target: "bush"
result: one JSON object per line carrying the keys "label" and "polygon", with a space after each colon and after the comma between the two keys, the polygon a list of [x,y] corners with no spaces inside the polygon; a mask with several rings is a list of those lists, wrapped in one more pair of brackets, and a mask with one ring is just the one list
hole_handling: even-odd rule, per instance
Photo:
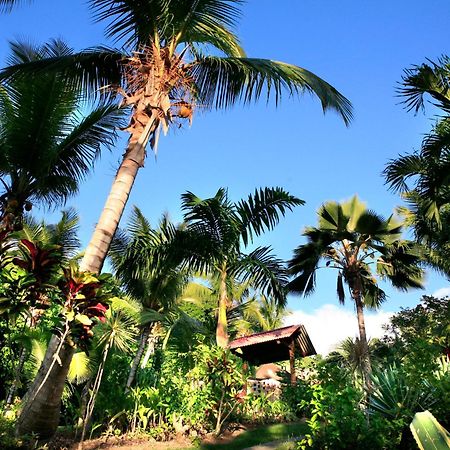
{"label": "bush", "polygon": [[338,389],[332,384],[317,384],[312,386],[311,417],[307,422],[309,429],[305,436],[298,444],[298,448],[302,450],[311,449],[330,450],[353,449],[377,450],[389,448],[388,432],[389,426],[388,421],[378,417],[372,419],[369,423],[364,412],[360,407],[361,395],[355,388],[348,386],[343,389]]}

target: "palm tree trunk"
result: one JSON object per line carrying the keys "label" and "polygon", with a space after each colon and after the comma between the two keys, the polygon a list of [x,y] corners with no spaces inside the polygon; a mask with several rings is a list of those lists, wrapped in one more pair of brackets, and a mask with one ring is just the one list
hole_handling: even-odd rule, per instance
{"label": "palm tree trunk", "polygon": [[126,386],[125,392],[129,392],[132,385],[136,376],[140,361],[144,352],[145,347],[150,335],[151,327],[152,329],[152,324],[147,324],[142,330],[140,336],[139,345],[135,356],[132,363],[127,381]]}
{"label": "palm tree trunk", "polygon": [[228,345],[229,338],[227,328],[227,313],[228,299],[226,281],[226,271],[224,270],[221,274],[220,285],[219,290],[218,311],[218,315],[216,333],[216,342],[219,347],[226,348]]}
{"label": "palm tree trunk", "polygon": [[363,374],[367,391],[370,392],[372,387],[371,378],[372,370],[369,350],[366,332],[364,316],[363,305],[360,293],[355,293],[354,298],[356,308],[358,323],[360,340],[362,347],[364,357],[362,362],[363,366],[362,365]]}
{"label": "palm tree trunk", "polygon": [[59,419],[62,393],[72,357],[75,349],[62,341],[66,336],[59,337],[54,335],[51,339],[48,346],[46,354],[36,377],[32,385],[24,398],[22,410],[16,425],[16,434],[19,436],[26,434],[36,433],[42,438],[50,438],[55,432],[59,423]]}
{"label": "palm tree trunk", "polygon": [[147,348],[141,364],[141,369],[145,368],[151,356],[155,353],[155,349],[157,340],[157,336],[153,334],[152,329],[147,340]]}
{"label": "palm tree trunk", "polygon": [[14,372],[15,373],[13,382],[8,392],[6,403],[7,408],[13,403],[17,390],[21,383],[20,380],[23,371],[23,367],[25,363],[27,355],[27,350],[24,348],[22,348],[20,354],[18,362]]}
{"label": "palm tree trunk", "polygon": [[86,250],[80,266],[80,271],[86,271],[95,273],[99,273],[101,270],[112,240],[122,216],[139,169],[144,166],[145,154],[145,149],[148,143],[150,135],[154,132],[158,124],[158,120],[156,115],[153,113],[145,128],[135,144],[130,142],[112,185],[111,189],[92,237]]}

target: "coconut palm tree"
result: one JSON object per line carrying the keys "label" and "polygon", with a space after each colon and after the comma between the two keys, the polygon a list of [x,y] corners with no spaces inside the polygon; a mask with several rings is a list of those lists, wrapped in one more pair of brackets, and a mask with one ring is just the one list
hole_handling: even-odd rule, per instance
{"label": "coconut palm tree", "polygon": [[[161,128],[165,133],[173,122],[189,120],[198,104],[205,108],[226,108],[240,101],[247,103],[257,99],[263,94],[272,94],[278,103],[284,90],[289,95],[309,92],[318,96],[324,110],[335,109],[347,124],[352,116],[350,103],[330,85],[312,73],[297,66],[265,59],[247,58],[233,30],[240,13],[240,0],[147,0],[138,3],[130,0],[89,0],[97,21],[108,21],[107,36],[121,41],[128,53],[103,48],[82,52],[77,55],[51,58],[44,62],[18,66],[4,70],[1,77],[8,77],[25,71],[42,69],[63,71],[67,79],[74,79],[77,85],[90,86],[96,91],[100,88],[108,94],[120,94],[123,98],[122,103],[130,107],[132,112],[127,130],[130,134],[128,146],[93,236],[81,264],[83,270],[97,272],[101,269],[139,168],[143,166],[148,142],[156,150]],[[205,56],[204,49],[214,54],[222,53],[226,56]]]}
{"label": "coconut palm tree", "polygon": [[[163,251],[173,238],[176,229],[165,216],[161,221],[158,228],[154,230],[139,209],[135,207],[126,230],[117,234],[112,244],[110,254],[112,265],[115,273],[128,295],[137,300],[142,306],[140,317],[141,328],[138,348],[132,364],[127,382],[126,389],[130,388],[133,383],[146,346],[149,347],[153,340],[152,331],[157,323],[163,319],[163,314],[169,310],[173,309],[187,281],[186,274],[177,268],[177,263],[164,257]],[[135,258],[136,254],[139,254],[139,258]]]}
{"label": "coconut palm tree", "polygon": [[[69,88],[63,76],[56,73],[48,74],[41,72],[31,74],[25,78],[16,78],[3,83],[0,87],[0,178],[4,190],[0,193],[0,225],[2,229],[9,231],[21,229],[24,210],[30,210],[33,202],[53,207],[63,204],[67,198],[77,193],[79,183],[90,171],[103,146],[110,147],[114,144],[116,136],[115,129],[121,114],[116,105],[110,104],[93,107],[82,100],[81,90]],[[54,41],[41,47],[37,47],[26,44],[12,44],[9,64],[14,65],[40,61],[52,57],[69,57],[72,51],[61,41]],[[80,114],[80,108],[88,108],[87,114]]]}
{"label": "coconut palm tree", "polygon": [[230,293],[232,286],[249,284],[252,288],[274,298],[278,304],[284,305],[286,300],[284,286],[286,279],[286,274],[282,263],[271,254],[269,247],[259,247],[249,253],[244,253],[245,247],[253,241],[253,237],[261,235],[264,231],[273,229],[285,212],[298,205],[304,204],[301,200],[289,194],[281,188],[267,188],[257,190],[245,200],[236,203],[230,202],[226,189],[220,188],[214,197],[202,200],[189,191],[182,195],[182,208],[184,212],[185,228],[179,232],[175,241],[178,248],[185,252],[184,259],[191,267],[215,280],[218,286],[216,342],[220,347],[228,346],[228,331],[227,312],[233,304],[233,299]]}
{"label": "coconut palm tree", "polygon": [[366,386],[370,389],[371,366],[364,317],[364,308],[376,309],[385,301],[386,295],[379,286],[376,276],[384,280],[389,280],[394,287],[403,290],[410,288],[421,288],[423,272],[420,266],[420,256],[412,242],[401,239],[402,225],[392,216],[386,219],[367,209],[365,205],[356,196],[344,203],[327,202],[318,210],[318,227],[307,227],[303,234],[308,241],[295,249],[293,258],[289,261],[289,269],[294,278],[288,285],[289,290],[294,293],[308,295],[314,291],[316,284],[316,271],[322,267],[337,270],[337,292],[339,301],[342,305],[345,300],[344,282],[348,287],[356,309],[359,331],[359,339],[364,357],[363,370]]}

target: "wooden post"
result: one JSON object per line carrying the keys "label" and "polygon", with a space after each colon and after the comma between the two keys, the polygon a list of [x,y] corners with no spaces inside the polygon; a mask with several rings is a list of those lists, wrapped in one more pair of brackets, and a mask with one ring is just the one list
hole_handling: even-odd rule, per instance
{"label": "wooden post", "polygon": [[289,350],[290,370],[290,377],[291,385],[293,385],[296,383],[295,364],[295,341],[293,338],[289,346]]}

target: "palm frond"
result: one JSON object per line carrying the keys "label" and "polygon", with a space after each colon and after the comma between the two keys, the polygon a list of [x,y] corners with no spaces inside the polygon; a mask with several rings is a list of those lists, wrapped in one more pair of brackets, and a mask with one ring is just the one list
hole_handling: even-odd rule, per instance
{"label": "palm frond", "polygon": [[212,107],[221,108],[229,107],[238,102],[249,103],[260,98],[264,92],[268,102],[272,93],[276,104],[280,102],[283,91],[289,96],[307,92],[318,97],[324,111],[331,109],[336,111],[348,126],[352,118],[352,108],[350,102],[334,88],[323,80],[305,69],[292,65],[271,60],[251,58],[224,58],[208,56],[193,62],[190,70],[196,85],[196,90],[199,101]]}
{"label": "palm frond", "polygon": [[287,292],[285,288],[288,281],[287,272],[282,261],[273,255],[270,247],[259,247],[247,255],[245,255],[237,260],[234,266],[229,267],[230,273],[236,278],[245,282],[250,281],[253,288],[270,297],[273,297],[280,306],[285,306]]}
{"label": "palm frond", "polygon": [[404,102],[407,109],[417,112],[424,109],[424,97],[427,93],[436,101],[438,106],[450,112],[450,61],[447,56],[443,56],[437,63],[429,62],[429,64],[423,64],[406,70],[402,78],[402,85],[398,93],[405,98]]}
{"label": "palm frond", "polygon": [[[120,51],[106,47],[96,47],[77,53],[73,53],[54,56],[12,64],[0,70],[0,79],[9,84],[32,75],[40,75],[44,73],[51,75],[57,74],[63,78],[68,89],[73,89],[84,93],[88,96],[111,93],[110,87],[120,85],[122,80],[122,70],[121,66],[124,56]],[[23,44],[22,42],[12,43],[13,47],[20,48]],[[54,44],[58,45],[59,41]],[[26,58],[26,54],[22,57]]]}
{"label": "palm frond", "polygon": [[254,195],[249,195],[247,201],[241,200],[237,205],[236,210],[240,218],[241,226],[241,235],[245,246],[253,240],[253,235],[258,236],[266,230],[272,230],[278,223],[281,217],[284,217],[287,210],[291,211],[296,206],[304,204],[304,201],[293,196],[280,187],[270,188],[256,189]]}

